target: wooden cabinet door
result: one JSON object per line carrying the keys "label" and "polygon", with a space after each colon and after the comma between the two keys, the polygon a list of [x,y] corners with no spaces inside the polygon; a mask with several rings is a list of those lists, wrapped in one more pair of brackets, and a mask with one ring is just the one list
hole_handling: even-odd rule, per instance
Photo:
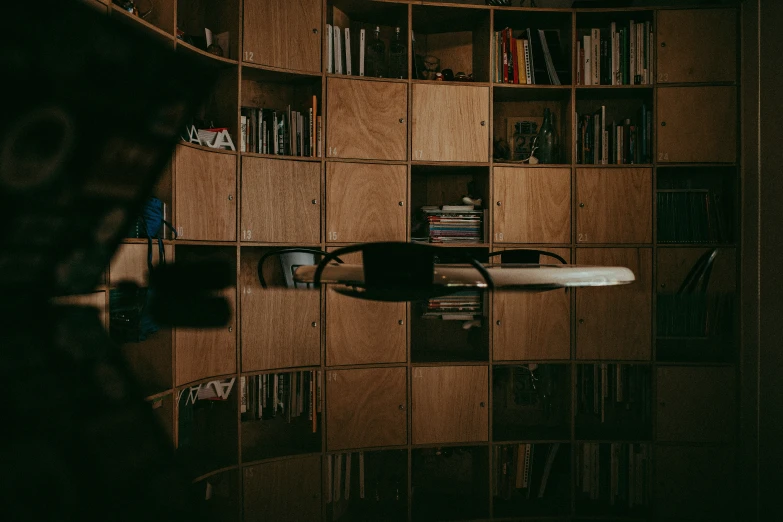
{"label": "wooden cabinet door", "polygon": [[652,170],[647,168],[585,168],[577,170],[576,184],[577,204],[576,214],[577,242],[582,243],[652,243]]}
{"label": "wooden cabinet door", "polygon": [[[571,293],[561,290],[526,293],[498,291],[493,294],[493,316],[495,321],[493,335],[493,359],[497,361],[516,360],[537,360],[570,359],[571,307]],[[570,250],[565,248],[546,249],[566,259],[570,260]]]}
{"label": "wooden cabinet door", "polygon": [[438,84],[413,84],[412,89],[412,161],[442,161],[485,162],[489,161],[489,90],[485,87],[461,86]]}
{"label": "wooden cabinet door", "polygon": [[518,168],[496,167],[494,171],[494,185],[495,201],[492,207],[494,211],[494,234],[495,242],[504,243],[569,243],[571,239],[571,174],[569,168]]}
{"label": "wooden cabinet door", "polygon": [[181,145],[176,147],[175,159],[176,165],[175,204],[175,217],[174,224],[178,233],[178,239],[228,241],[236,241],[236,155],[207,151]]}
{"label": "wooden cabinet door", "polygon": [[327,446],[329,451],[353,448],[390,446],[403,445],[407,443],[406,380],[406,368],[382,368],[327,371],[327,383],[326,387],[327,399]]}
{"label": "wooden cabinet door", "polygon": [[351,163],[328,163],[326,183],[326,220],[327,242],[405,241],[407,234],[407,167],[403,165],[386,165]]}
{"label": "wooden cabinet door", "polygon": [[407,85],[402,83],[366,81],[340,78],[327,78],[327,127],[326,131],[327,145],[327,157],[390,160],[407,160]]}
{"label": "wooden cabinet door", "polygon": [[737,60],[737,11],[733,9],[715,9],[669,10],[658,10],[657,27],[657,62],[656,77],[658,83],[709,82],[734,82],[737,78],[736,70]]}
{"label": "wooden cabinet door", "polygon": [[263,289],[246,287],[242,295],[242,371],[248,371],[320,365],[320,294],[316,291],[300,291],[276,288]]}
{"label": "wooden cabinet door", "polygon": [[329,288],[326,299],[326,364],[330,366],[360,364],[406,362],[406,307],[404,303],[381,302],[365,301],[342,295]]}
{"label": "wooden cabinet door", "polygon": [[244,522],[264,522],[269,521],[292,522],[321,520],[321,455],[312,456],[290,458],[246,467],[243,471],[243,479]]}
{"label": "wooden cabinet door", "polygon": [[242,240],[260,242],[306,244],[313,244],[320,242],[320,211],[321,187],[320,164],[315,162],[290,161],[244,157],[242,161],[242,186],[241,220]]}
{"label": "wooden cabinet door", "polygon": [[662,441],[693,442],[732,442],[736,434],[736,370],[731,367],[679,367],[666,366],[658,368],[657,379],[657,440]]}
{"label": "wooden cabinet door", "polygon": [[736,159],[736,137],[739,124],[737,111],[736,86],[711,86],[707,87],[669,87],[657,89],[657,155],[658,162],[720,162],[733,163]]}
{"label": "wooden cabinet door", "polygon": [[287,69],[314,72],[321,72],[321,0],[289,0],[284,2],[264,0],[244,0],[244,47],[243,61]]}
{"label": "wooden cabinet door", "polygon": [[428,444],[460,442],[486,441],[488,437],[488,366],[443,366],[441,367],[416,367],[412,369],[412,444]]}
{"label": "wooden cabinet door", "polygon": [[577,336],[576,343],[577,359],[649,360],[651,356],[651,344],[652,254],[650,248],[577,248],[576,263],[581,265],[614,266],[626,267],[632,270],[637,280],[628,285],[577,289],[576,297]]}
{"label": "wooden cabinet door", "polygon": [[[176,386],[208,377],[222,375],[236,372],[236,319],[233,314],[229,324],[218,328],[205,329],[179,328],[175,329]],[[223,296],[228,300],[232,310],[236,309],[235,288],[230,288],[224,292]]]}
{"label": "wooden cabinet door", "polygon": [[655,520],[665,521],[682,520],[717,521],[734,521],[741,520],[737,513],[736,508],[739,503],[739,493],[736,480],[737,473],[735,448],[730,445],[680,446],[660,444],[655,447],[655,487],[653,504],[656,514]]}

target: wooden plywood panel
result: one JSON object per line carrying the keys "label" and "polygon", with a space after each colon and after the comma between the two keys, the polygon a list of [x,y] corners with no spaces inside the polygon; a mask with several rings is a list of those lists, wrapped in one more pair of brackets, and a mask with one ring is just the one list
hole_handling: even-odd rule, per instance
{"label": "wooden plywood panel", "polygon": [[[121,244],[112,259],[109,272],[110,284],[115,285],[121,281],[131,281],[140,286],[147,286],[148,282],[148,266],[147,262],[148,250],[148,244]],[[173,245],[164,245],[164,250],[166,261],[169,262],[173,261]],[[157,265],[160,262],[157,242],[153,242],[153,265]]]}
{"label": "wooden plywood panel", "polygon": [[501,168],[497,167],[494,170],[494,236],[496,242],[521,243],[569,243],[571,239],[571,176],[570,169]]}
{"label": "wooden plywood panel", "polygon": [[693,442],[732,442],[736,435],[736,370],[731,367],[659,367],[657,377],[657,439],[664,441]]}
{"label": "wooden plywood panel", "polygon": [[316,291],[302,291],[272,288],[262,289],[257,286],[249,286],[244,289],[242,296],[242,371],[260,370],[304,366],[316,366],[320,364],[320,294]]}
{"label": "wooden plywood panel", "polygon": [[244,518],[245,522],[264,522],[269,521],[292,522],[319,520],[321,513],[321,459],[320,455],[280,460],[247,467],[243,470],[243,488]]}
{"label": "wooden plywood panel", "polygon": [[577,248],[576,263],[581,265],[620,266],[632,269],[637,281],[628,285],[577,289],[576,297],[577,335],[576,349],[577,359],[649,360],[651,356],[651,307],[652,253],[650,248]]}
{"label": "wooden plywood panel", "polygon": [[178,229],[179,239],[231,241],[236,240],[236,156],[222,153],[206,151],[185,146],[177,146],[175,155],[176,169],[176,179],[175,198],[176,202],[174,226]]}
{"label": "wooden plywood panel", "polygon": [[654,504],[656,508],[656,520],[735,521],[739,519],[735,510],[739,499],[736,484],[736,454],[734,448],[730,446],[683,447],[659,445],[656,449],[655,492]]}
{"label": "wooden plywood panel", "polygon": [[329,78],[327,84],[327,110],[326,149],[327,157],[393,160],[405,160],[407,156],[407,85],[402,83],[364,81],[338,78]]}
{"label": "wooden plywood panel", "polygon": [[584,243],[652,243],[652,169],[626,168],[608,168],[606,169],[577,169],[577,201],[576,222],[577,242]]}
{"label": "wooden plywood panel", "polygon": [[[495,320],[493,343],[493,360],[535,360],[566,359],[570,357],[570,327],[571,293],[560,290],[536,293],[523,293],[495,291],[493,299],[493,316]],[[547,249],[569,261],[571,251],[565,248]],[[544,258],[542,262],[554,262],[549,258]]]}
{"label": "wooden plywood panel", "polygon": [[327,163],[327,201],[326,218],[327,242],[405,241],[407,232],[407,168],[403,165],[386,165],[347,163]]}
{"label": "wooden plywood panel", "polygon": [[341,295],[330,288],[327,292],[326,309],[326,365],[341,365],[406,362],[406,308],[404,303],[378,302],[365,301]]}
{"label": "wooden plywood panel", "polygon": [[736,87],[728,86],[714,86],[710,87],[670,87],[657,89],[657,146],[658,162],[721,162],[732,163],[736,161],[736,150],[738,122],[737,117],[737,98]]}
{"label": "wooden plywood panel", "polygon": [[327,371],[327,446],[329,451],[351,448],[374,447],[400,445],[407,444],[406,377],[406,368],[375,368],[371,369],[337,370]]}
{"label": "wooden plywood panel", "polygon": [[302,162],[244,157],[242,161],[242,191],[241,220],[242,239],[247,241],[305,244],[319,243],[320,239],[320,179],[320,164],[312,162]]}
{"label": "wooden plywood panel", "polygon": [[[217,328],[209,329],[177,328],[175,334],[176,386],[208,377],[236,372],[236,349],[235,318],[233,315],[228,325]],[[235,288],[230,288],[222,294],[229,302],[231,309],[235,311]]]}
{"label": "wooden plywood panel", "polygon": [[657,22],[657,83],[698,82],[736,82],[737,58],[737,11],[733,9],[695,9],[693,10],[659,10]]}
{"label": "wooden plywood panel", "polygon": [[315,72],[321,72],[321,0],[294,0],[283,2],[271,2],[267,0],[245,0],[244,5],[244,52],[243,61],[288,69]]}
{"label": "wooden plywood panel", "polygon": [[427,444],[457,442],[486,441],[488,437],[488,370],[486,366],[445,366],[441,367],[416,367],[412,369],[412,444]]}
{"label": "wooden plywood panel", "polygon": [[431,84],[413,84],[412,91],[412,159],[419,161],[444,161],[487,162],[489,158],[488,136],[489,124],[489,90],[485,87],[474,87]]}

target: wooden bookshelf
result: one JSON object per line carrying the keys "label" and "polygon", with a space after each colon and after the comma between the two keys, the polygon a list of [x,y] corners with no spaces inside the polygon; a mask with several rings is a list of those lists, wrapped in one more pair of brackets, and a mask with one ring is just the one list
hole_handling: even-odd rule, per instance
{"label": "wooden bookshelf", "polygon": [[[418,2],[404,0],[184,1],[156,1],[156,17],[142,20],[109,6],[106,11],[221,70],[217,85],[197,116],[227,127],[238,150],[241,107],[302,110],[315,100],[322,120],[322,156],[300,157],[212,149],[182,142],[155,193],[168,204],[180,237],[166,240],[167,260],[221,256],[235,268],[234,283],[225,293],[234,312],[230,325],[216,330],[162,330],[145,341],[123,347],[165,429],[192,467],[193,492],[207,514],[222,520],[480,520],[637,521],[689,516],[728,521],[735,518],[738,405],[740,224],[738,25],[742,9],[729,6],[596,9],[492,7],[479,0]],[[279,261],[271,257],[262,270],[271,287],[260,287],[258,259],[275,248],[304,246],[327,250],[366,241],[411,241],[421,206],[459,203],[469,183],[484,201],[484,241],[463,246],[480,257],[502,249],[531,248],[551,251],[576,264],[623,265],[633,269],[638,282],[623,288],[486,295],[471,322],[424,318],[425,303],[379,303],[354,300],[330,290],[296,292],[286,289]],[[651,22],[655,55],[652,82],[644,85],[577,85],[576,41],[588,30],[631,21]],[[558,30],[571,77],[564,85],[495,83],[493,33],[507,27]],[[578,116],[605,108],[608,121],[635,117],[642,105],[652,113],[651,158],[644,164],[583,164],[577,155]],[[307,371],[321,374],[315,434],[308,419],[245,419],[241,412],[242,378]],[[400,26],[410,66],[404,78],[359,77],[355,50],[352,76],[327,73],[326,24],[351,28],[352,39],[364,28],[369,43],[376,25],[387,49]],[[550,108],[560,145],[555,164],[528,165],[495,153],[495,138],[508,139],[509,119],[541,116]],[[587,451],[609,463],[618,449],[638,455],[644,492],[630,505],[615,505],[605,494],[584,489],[583,463]],[[704,333],[664,326],[671,302],[700,255],[717,248],[702,312],[711,325]],[[128,239],[108,269],[108,292],[124,279],[146,284],[146,240]],[[410,31],[416,35],[416,53],[438,56],[442,68],[473,74],[473,82],[435,82],[418,78]],[[206,28],[231,35],[222,59],[176,38],[177,27],[193,35]],[[528,489],[504,480],[502,465],[529,444],[534,454]],[[188,402],[189,390],[202,383],[233,378],[236,382],[227,400]],[[666,203],[664,195],[678,191],[709,194],[710,213]],[[709,226],[677,242],[667,235],[666,223],[690,223],[699,218]],[[608,386],[604,415],[584,403],[585,385]],[[534,372],[545,393],[518,384]],[[542,489],[543,470],[551,453],[550,473]],[[618,388],[633,387],[633,404]],[[366,480],[361,494],[359,454]],[[695,514],[692,498],[707,509]],[[644,384],[627,384],[627,374]]]}

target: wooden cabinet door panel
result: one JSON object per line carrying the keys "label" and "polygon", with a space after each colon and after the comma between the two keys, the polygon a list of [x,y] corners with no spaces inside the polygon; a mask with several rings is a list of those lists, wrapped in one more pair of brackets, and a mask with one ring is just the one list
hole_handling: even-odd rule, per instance
{"label": "wooden cabinet door panel", "polygon": [[386,165],[351,163],[327,163],[326,191],[327,195],[326,220],[327,242],[405,241],[407,233],[407,167],[403,165]]}
{"label": "wooden cabinet door panel", "polygon": [[244,53],[243,60],[263,65],[303,71],[321,72],[321,0],[289,0],[284,2],[264,0],[244,0]]}
{"label": "wooden cabinet door panel", "polygon": [[736,82],[737,46],[737,11],[733,9],[697,9],[692,10],[658,10],[657,29],[657,83],[706,82]]}
{"label": "wooden cabinet door panel", "polygon": [[178,239],[228,241],[236,241],[236,156],[201,150],[185,146],[177,146],[175,155],[176,169],[175,200],[175,219],[174,225],[178,231]]}
{"label": "wooden cabinet door panel", "polygon": [[294,522],[321,520],[321,455],[313,456],[290,458],[247,467],[243,471],[244,476],[243,484],[244,522],[264,522],[269,521]]}
{"label": "wooden cabinet door panel", "polygon": [[371,369],[333,370],[327,371],[327,445],[329,451],[342,449],[402,445],[407,444],[406,375],[406,368],[375,368]]}
{"label": "wooden cabinet door panel", "polygon": [[633,271],[636,280],[629,285],[578,289],[576,296],[577,334],[576,353],[578,359],[593,359],[649,360],[651,356],[651,344],[652,254],[650,248],[577,248],[576,264],[586,265],[627,267]]}
{"label": "wooden cabinet door panel", "polygon": [[[175,328],[176,380],[177,386],[207,377],[227,374],[236,372],[236,335],[235,330],[236,320],[233,314],[229,324],[218,328],[207,329]],[[232,310],[236,309],[235,304],[236,300],[234,287],[224,291],[223,296],[228,300]]]}
{"label": "wooden cabinet door panel", "polygon": [[338,78],[329,78],[327,82],[327,157],[391,160],[407,160],[407,85],[400,83],[364,81]]}
{"label": "wooden cabinet door panel", "polygon": [[320,242],[320,218],[321,180],[319,163],[264,159],[245,157],[242,161],[242,189],[241,220],[242,240],[275,243],[313,244]]}
{"label": "wooden cabinet door panel", "polygon": [[657,377],[657,440],[662,441],[693,442],[732,442],[736,434],[736,369],[729,367],[659,367]]}
{"label": "wooden cabinet door panel", "polygon": [[577,242],[584,243],[652,243],[652,170],[640,168],[608,168],[606,169],[577,169],[576,181],[577,185]]}
{"label": "wooden cabinet door panel", "polygon": [[440,367],[416,367],[412,369],[412,444],[426,444],[458,442],[486,441],[488,437],[488,370],[486,366],[444,366]]}
{"label": "wooden cabinet door panel", "polygon": [[342,295],[329,288],[327,292],[326,305],[326,364],[330,366],[360,364],[406,362],[406,308],[404,303],[380,302],[365,301]]}
{"label": "wooden cabinet door panel", "polygon": [[738,130],[736,86],[711,86],[709,87],[668,87],[657,90],[657,146],[658,162],[720,162],[733,163],[736,159],[737,128]]}
{"label": "wooden cabinet door panel", "polygon": [[512,168],[496,167],[494,171],[494,183],[495,201],[493,205],[494,213],[494,236],[496,242],[517,243],[569,243],[571,239],[571,169]]}
{"label": "wooden cabinet door panel", "polygon": [[[535,360],[568,359],[570,355],[571,322],[570,318],[571,302],[571,293],[560,290],[546,292],[524,293],[496,291],[493,296],[493,316],[495,320],[493,343],[493,359],[498,361],[505,360]],[[570,250],[565,248],[548,249],[566,260],[570,260]],[[544,262],[550,262],[552,258],[547,258]]]}
{"label": "wooden cabinet door panel", "polygon": [[274,288],[262,289],[249,287],[244,290],[242,297],[242,371],[248,371],[307,366],[318,366],[320,362],[320,294],[316,291],[300,291]]}
{"label": "wooden cabinet door panel", "polygon": [[412,92],[412,161],[444,161],[487,162],[489,158],[489,90],[485,87],[475,87],[431,84],[413,84]]}

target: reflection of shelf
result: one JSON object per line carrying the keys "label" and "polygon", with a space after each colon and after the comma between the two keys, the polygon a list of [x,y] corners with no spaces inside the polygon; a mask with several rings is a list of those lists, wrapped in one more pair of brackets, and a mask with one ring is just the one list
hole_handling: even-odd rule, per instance
{"label": "reflection of shelf", "polygon": [[176,39],[177,47],[196,54],[203,58],[227,65],[237,65],[237,60],[223,57],[210,53],[184,41],[180,39]]}
{"label": "reflection of shelf", "polygon": [[174,35],[169,33],[146,21],[140,17],[132,14],[124,10],[115,4],[112,4],[112,15],[118,15],[128,20],[138,24],[154,32],[155,34],[168,40],[173,40],[175,39]]}
{"label": "reflection of shelf", "polygon": [[[177,145],[184,146],[203,151],[233,155],[237,155],[239,153],[235,151],[219,148],[213,148],[208,146],[200,145],[182,140],[181,139]],[[235,139],[232,135],[232,141]]]}

